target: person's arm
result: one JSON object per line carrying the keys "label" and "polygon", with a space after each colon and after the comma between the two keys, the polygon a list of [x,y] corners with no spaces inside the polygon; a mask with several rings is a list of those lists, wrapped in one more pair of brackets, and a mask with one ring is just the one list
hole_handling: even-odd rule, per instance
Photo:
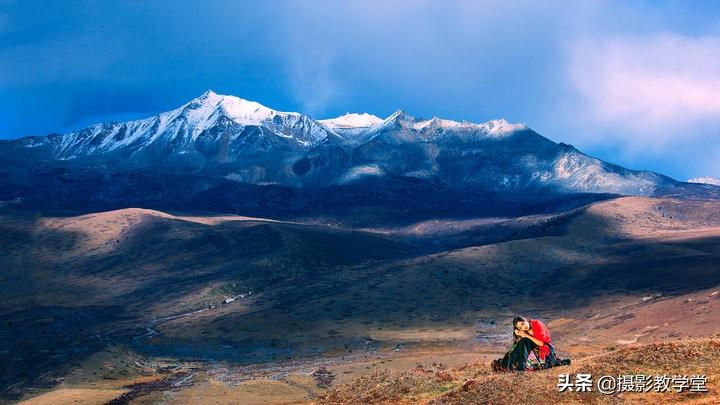
{"label": "person's arm", "polygon": [[530,339],[535,344],[540,347],[544,346],[544,342],[536,338],[528,333],[524,331],[516,330],[516,334],[521,337]]}

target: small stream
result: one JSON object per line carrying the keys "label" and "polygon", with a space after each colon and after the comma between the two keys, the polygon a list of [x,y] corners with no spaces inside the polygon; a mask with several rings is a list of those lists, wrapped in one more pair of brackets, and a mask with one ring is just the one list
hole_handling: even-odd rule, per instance
{"label": "small stream", "polygon": [[158,332],[153,328],[161,323],[176,319],[198,314],[227,305],[239,299],[251,296],[252,294],[252,290],[246,294],[241,294],[233,297],[227,298],[218,305],[205,308],[184,313],[172,315],[151,320],[145,328],[146,333],[132,338],[135,340],[145,338],[149,338],[158,335]]}

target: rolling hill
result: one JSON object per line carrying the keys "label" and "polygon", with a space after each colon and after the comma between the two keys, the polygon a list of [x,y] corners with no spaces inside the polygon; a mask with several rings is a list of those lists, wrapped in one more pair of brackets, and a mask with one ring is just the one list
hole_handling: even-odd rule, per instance
{"label": "rolling hill", "polygon": [[[363,230],[235,216],[169,214],[145,209],[129,209],[69,217],[42,217],[14,212],[2,216],[2,322],[12,327],[3,329],[5,398],[33,386],[49,386],[77,360],[111,345],[123,344],[144,356],[250,364],[322,357],[345,357],[358,353],[432,346],[497,347],[504,339],[497,329],[518,312],[550,319],[567,319],[553,329],[581,355],[604,347],[677,336],[706,336],[718,331],[711,320],[720,315],[720,306],[712,298],[701,306],[681,304],[693,294],[720,286],[717,268],[720,237],[720,202],[710,201],[627,197],[589,205],[564,213],[468,224],[463,221],[416,227],[393,233],[385,230]],[[509,229],[501,241],[478,242],[475,235],[494,229]],[[662,335],[651,333],[658,317],[666,317]]]}

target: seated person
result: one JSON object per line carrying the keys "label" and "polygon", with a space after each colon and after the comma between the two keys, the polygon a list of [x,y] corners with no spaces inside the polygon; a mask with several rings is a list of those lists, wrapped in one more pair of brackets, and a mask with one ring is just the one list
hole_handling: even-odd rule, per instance
{"label": "seated person", "polygon": [[525,371],[541,369],[570,364],[570,359],[562,360],[558,359],[555,353],[549,331],[543,322],[533,319],[526,319],[522,317],[517,317],[513,319],[513,335],[514,341],[513,345],[503,358],[493,361],[492,366],[495,371]]}

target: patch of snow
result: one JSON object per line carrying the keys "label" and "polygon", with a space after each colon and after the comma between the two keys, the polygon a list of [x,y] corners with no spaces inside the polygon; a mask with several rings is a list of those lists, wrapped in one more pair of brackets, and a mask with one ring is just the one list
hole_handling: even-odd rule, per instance
{"label": "patch of snow", "polygon": [[647,195],[652,193],[656,185],[650,178],[644,177],[640,174],[622,174],[606,170],[600,160],[578,153],[566,153],[555,162],[553,169],[553,176],[549,181],[554,181],[569,189],[632,195]]}
{"label": "patch of snow", "polygon": [[483,124],[480,124],[488,134],[496,136],[501,136],[505,135],[522,130],[527,129],[527,126],[521,123],[511,123],[504,119],[498,119],[494,120],[490,120]]}
{"label": "patch of snow", "polygon": [[422,131],[438,129],[447,130],[459,130],[449,132],[456,136],[460,136],[461,132],[479,134],[496,138],[504,137],[518,131],[528,129],[526,125],[519,123],[511,123],[504,119],[497,119],[478,124],[467,121],[458,121],[434,117],[430,119],[422,119],[416,118],[402,110],[398,110],[383,121],[378,129],[380,129],[394,125],[399,125],[405,128],[417,131]]}
{"label": "patch of snow", "polygon": [[349,113],[335,118],[329,119],[319,120],[319,122],[331,128],[366,128],[376,126],[384,121],[380,118],[372,114],[364,113],[360,114],[356,113]]}
{"label": "patch of snow", "polygon": [[339,182],[342,184],[348,182],[364,177],[371,176],[380,176],[384,175],[384,170],[376,165],[363,165],[361,166],[356,166],[349,169],[341,178]]}
{"label": "patch of snow", "polygon": [[40,140],[32,138],[28,138],[28,139],[23,146],[27,148],[33,148],[41,146],[45,144],[44,139],[44,138]]}
{"label": "patch of snow", "polygon": [[410,125],[413,129],[420,130],[428,128],[457,129],[476,130],[487,135],[495,137],[500,137],[528,128],[523,124],[517,124],[511,123],[504,119],[491,120],[484,123],[477,124],[467,121],[457,121],[433,117],[432,119],[426,120],[416,120]]}
{"label": "patch of snow", "polygon": [[389,123],[399,121],[416,121],[415,117],[409,114],[404,111],[399,109],[389,116],[384,120],[385,123]]}
{"label": "patch of snow", "polygon": [[421,130],[429,127],[444,128],[456,128],[470,125],[466,122],[461,122],[434,117],[429,120],[423,120],[415,122],[412,127],[417,130]]}
{"label": "patch of snow", "polygon": [[696,178],[692,178],[687,180],[688,183],[692,183],[707,184],[711,185],[720,186],[720,179],[712,177],[700,177]]}

